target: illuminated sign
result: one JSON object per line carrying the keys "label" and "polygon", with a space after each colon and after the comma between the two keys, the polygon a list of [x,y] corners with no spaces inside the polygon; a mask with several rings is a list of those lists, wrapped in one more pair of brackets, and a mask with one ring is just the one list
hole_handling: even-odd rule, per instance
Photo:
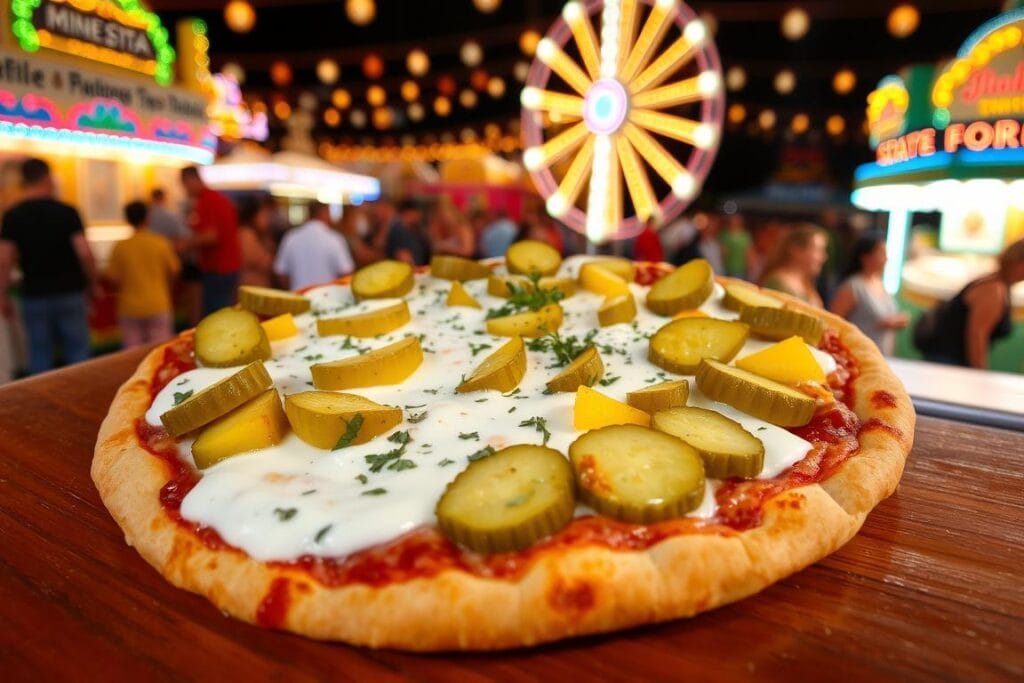
{"label": "illuminated sign", "polygon": [[881,81],[876,90],[868,95],[867,121],[869,127],[870,143],[873,148],[877,148],[880,142],[894,138],[902,134],[906,127],[906,117],[910,101],[909,93],[903,80],[897,76],[888,76]]}
{"label": "illuminated sign", "polygon": [[45,48],[151,75],[158,83],[168,84],[172,81],[175,53],[169,42],[168,33],[157,15],[145,9],[138,0],[11,0],[12,31],[22,49],[32,52]]}
{"label": "illuminated sign", "polygon": [[993,122],[986,121],[960,122],[951,124],[941,131],[931,128],[915,131],[880,143],[876,151],[877,162],[881,166],[888,166],[918,158],[929,157],[940,151],[953,154],[965,149],[970,152],[981,152],[992,149],[997,150],[1024,148],[1024,128],[1019,120],[1001,119]]}
{"label": "illuminated sign", "polygon": [[253,113],[243,99],[237,81],[231,76],[224,74],[214,74],[212,78],[212,95],[208,110],[211,130],[217,137],[228,140],[249,139],[260,141],[266,140],[268,136],[268,125],[266,113]]}

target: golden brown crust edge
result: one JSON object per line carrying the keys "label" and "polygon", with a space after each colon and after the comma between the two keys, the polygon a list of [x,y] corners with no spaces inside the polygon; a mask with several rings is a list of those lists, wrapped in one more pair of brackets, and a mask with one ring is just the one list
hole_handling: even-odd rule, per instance
{"label": "golden brown crust edge", "polygon": [[[687,616],[746,597],[835,551],[855,534],[869,511],[896,488],[910,446],[914,416],[908,396],[877,350],[858,330],[839,318],[824,315],[860,363],[855,409],[862,421],[876,418],[900,431],[904,438],[895,441],[886,430],[864,431],[860,452],[825,482],[789,491],[767,502],[761,526],[735,535],[689,535],[673,537],[639,553],[586,546],[542,556],[519,581],[490,580],[455,571],[378,588],[362,585],[325,588],[301,570],[267,565],[236,551],[212,550],[165,515],[158,495],[167,478],[166,466],[139,445],[133,423],[149,406],[149,382],[162,357],[162,346],[150,353],[119,391],[100,430],[91,473],[104,502],[126,534],[126,541],[173,584],[204,595],[221,610],[256,624],[258,611],[276,579],[289,605],[282,627],[311,637],[342,640],[352,644],[418,650],[491,649],[515,647]],[[871,404],[871,394],[879,389],[891,393],[896,405],[880,409]],[[781,294],[790,306],[803,307]]]}

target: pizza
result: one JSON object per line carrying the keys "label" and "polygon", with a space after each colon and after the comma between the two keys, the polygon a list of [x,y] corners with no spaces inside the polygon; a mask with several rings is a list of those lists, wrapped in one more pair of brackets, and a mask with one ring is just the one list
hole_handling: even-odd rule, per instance
{"label": "pizza", "polygon": [[228,615],[265,627],[371,647],[426,651],[512,648],[690,616],[747,597],[832,553],[854,536],[871,509],[895,490],[912,443],[915,417],[908,395],[871,342],[847,322],[788,297],[715,275],[700,259],[679,268],[606,257],[561,257],[539,243],[515,243],[500,264],[439,256],[422,273],[393,260],[371,264],[347,280],[296,293],[243,287],[238,307],[213,313],[192,330],[151,351],[117,393],[99,433],[91,473],[105,505],[140,555],[176,586],[201,594]]}

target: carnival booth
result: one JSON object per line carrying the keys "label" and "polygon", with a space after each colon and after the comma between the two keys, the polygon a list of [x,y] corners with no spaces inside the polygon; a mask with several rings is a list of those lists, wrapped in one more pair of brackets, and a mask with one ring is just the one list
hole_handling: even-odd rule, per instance
{"label": "carnival booth", "polygon": [[[868,99],[867,117],[876,161],[857,168],[852,202],[861,208],[888,213],[887,249],[889,260],[883,277],[887,290],[898,293],[911,311],[952,298],[966,283],[995,268],[995,256],[1008,244],[1024,236],[1024,8],[1015,8],[982,25],[967,38],[954,59],[942,65],[914,65],[883,79]],[[1020,371],[1024,365],[1023,330],[1019,324],[1013,336],[995,349],[992,360],[998,368]],[[1024,319],[1024,283],[1011,291],[1015,318]]]}

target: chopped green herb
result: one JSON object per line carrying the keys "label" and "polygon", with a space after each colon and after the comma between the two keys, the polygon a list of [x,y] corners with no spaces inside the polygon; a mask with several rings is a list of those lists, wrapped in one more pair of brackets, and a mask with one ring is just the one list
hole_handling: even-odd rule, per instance
{"label": "chopped green herb", "polygon": [[388,467],[389,470],[398,471],[402,471],[408,469],[416,468],[417,467],[416,463],[411,460],[407,459],[398,459],[393,464]]}
{"label": "chopped green herb", "polygon": [[190,379],[188,378],[184,378],[175,384],[178,386],[181,386],[186,384],[189,383]]}
{"label": "chopped green herb", "polygon": [[556,355],[556,368],[568,365],[589,347],[594,345],[593,340],[599,330],[591,330],[580,340],[574,335],[570,335],[563,338],[556,331],[542,337],[537,338],[527,342],[527,349],[534,351],[550,351]]}
{"label": "chopped green herb", "polygon": [[513,406],[506,412],[510,414],[516,410],[518,408],[515,406]]}
{"label": "chopped green herb", "polygon": [[416,409],[422,408],[426,406],[426,404],[421,404],[417,405],[406,405],[403,407],[407,410]]}
{"label": "chopped green herb", "polygon": [[408,422],[415,424],[423,421],[427,417],[428,413],[427,411],[423,411],[419,413],[412,413],[410,412],[407,418]]}
{"label": "chopped green herb", "polygon": [[439,467],[444,467],[455,463],[455,461],[448,458],[445,458],[437,463]]}
{"label": "chopped green herb", "polygon": [[314,538],[315,543],[321,543],[333,527],[333,524],[328,524],[320,529],[316,534]]}
{"label": "chopped green herb", "polygon": [[403,445],[407,444],[412,440],[408,432],[403,430],[393,433],[386,440]]}
{"label": "chopped green herb", "polygon": [[504,397],[510,397],[520,393],[521,389],[517,386],[516,388],[509,392],[501,395]]}
{"label": "chopped green herb", "polygon": [[496,451],[492,446],[487,446],[479,450],[468,456],[468,461],[473,462],[488,457],[494,454]]}
{"label": "chopped green herb", "polygon": [[608,376],[598,381],[601,386],[609,386],[619,380],[621,378],[618,376]]}
{"label": "chopped green herb", "polygon": [[488,401],[488,398],[485,397],[485,398],[476,399],[474,402],[478,403],[482,403]]}
{"label": "chopped green herb", "polygon": [[317,492],[317,489],[310,489],[305,491],[304,491],[299,495],[305,496],[313,494]]}
{"label": "chopped green herb", "polygon": [[439,389],[423,389],[424,393],[428,393],[434,395],[438,394]]}
{"label": "chopped green herb", "polygon": [[375,488],[362,492],[361,495],[366,496],[379,496],[385,494],[388,490],[384,488]]}
{"label": "chopped green herb", "polygon": [[474,358],[477,354],[486,349],[492,348],[492,344],[476,344],[470,343],[470,349]]}
{"label": "chopped green herb", "polygon": [[339,439],[337,443],[332,450],[336,450],[347,447],[351,444],[358,434],[364,421],[362,413],[358,413],[346,423],[346,430]]}
{"label": "chopped green herb", "polygon": [[323,359],[323,354],[316,354],[314,355],[309,355],[303,356],[303,360],[307,362],[311,362],[318,361]]}
{"label": "chopped green herb", "polygon": [[530,275],[530,284],[521,286],[511,282],[506,283],[510,293],[507,303],[499,308],[487,310],[486,319],[491,319],[515,314],[526,310],[537,311],[545,306],[556,303],[564,298],[564,294],[560,290],[543,288],[539,286],[540,275],[535,273]]}
{"label": "chopped green herb", "polygon": [[368,483],[368,477],[364,474],[359,474],[354,478],[362,484],[364,484]]}
{"label": "chopped green herb", "polygon": [[192,396],[194,392],[193,389],[185,392],[174,392],[173,397],[173,405],[176,406],[187,400]]}
{"label": "chopped green herb", "polygon": [[544,436],[542,444],[546,446],[551,436],[551,432],[547,428],[546,418],[536,416],[520,422],[519,427],[533,427]]}
{"label": "chopped green herb", "polygon": [[274,514],[278,517],[279,521],[287,521],[293,518],[298,512],[297,508],[278,508],[280,507],[274,509]]}
{"label": "chopped green herb", "polygon": [[763,431],[767,429],[767,427],[765,426],[761,426],[757,428],[757,431]]}
{"label": "chopped green herb", "polygon": [[475,431],[470,433],[461,433],[458,435],[459,439],[466,440],[472,439],[473,440],[479,440],[479,433]]}

